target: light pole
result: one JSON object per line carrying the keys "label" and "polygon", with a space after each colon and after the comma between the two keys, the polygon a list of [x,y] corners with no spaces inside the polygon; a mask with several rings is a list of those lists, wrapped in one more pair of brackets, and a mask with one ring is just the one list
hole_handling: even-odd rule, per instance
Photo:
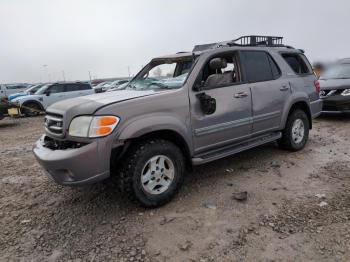
{"label": "light pole", "polygon": [[62,70],[63,81],[66,82],[65,73],[65,72],[66,71]]}
{"label": "light pole", "polygon": [[43,66],[45,74],[48,76],[48,80],[50,83],[50,77],[48,73],[47,74],[47,69],[48,65],[46,64],[43,65]]}
{"label": "light pole", "polygon": [[91,78],[91,73],[92,72],[88,71],[90,82],[90,84],[92,79]]}

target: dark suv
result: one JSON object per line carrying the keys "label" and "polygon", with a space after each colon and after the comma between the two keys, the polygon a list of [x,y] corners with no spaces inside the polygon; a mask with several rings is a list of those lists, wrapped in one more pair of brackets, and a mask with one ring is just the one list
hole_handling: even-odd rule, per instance
{"label": "dark suv", "polygon": [[318,84],[321,90],[320,95],[323,102],[323,107],[322,111],[325,112],[350,113],[350,58],[346,58],[348,59],[343,59],[332,65],[327,68],[325,72],[321,74]]}
{"label": "dark suv", "polygon": [[247,36],[231,41],[196,46],[193,51],[155,58],[146,66],[121,90],[68,100],[54,104],[47,109],[45,133],[36,143],[33,150],[36,157],[48,175],[61,185],[76,185],[96,182],[113,175],[117,179],[120,189],[147,206],[159,206],[170,200],[180,188],[187,168],[219,159],[276,140],[282,148],[293,151],[302,150],[308,139],[309,130],[312,126],[312,119],[320,114],[322,105],[315,82],[316,78],[308,61],[302,51],[282,44],[282,37]]}

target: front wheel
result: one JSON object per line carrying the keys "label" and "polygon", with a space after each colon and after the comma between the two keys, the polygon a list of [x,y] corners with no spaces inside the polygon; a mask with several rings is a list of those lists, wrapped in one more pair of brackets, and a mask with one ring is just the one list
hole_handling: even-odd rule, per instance
{"label": "front wheel", "polygon": [[309,134],[309,130],[310,126],[309,120],[305,112],[299,109],[297,109],[290,114],[287,120],[286,126],[282,134],[282,138],[278,142],[279,146],[284,149],[292,151],[296,151],[300,150],[304,148],[307,142]]}
{"label": "front wheel", "polygon": [[138,144],[131,148],[129,152],[122,161],[123,163],[118,175],[120,189],[134,199],[138,200],[141,204],[147,207],[157,207],[167,203],[173,198],[181,186],[184,178],[185,163],[183,155],[180,149],[172,142],[160,139],[152,139]]}

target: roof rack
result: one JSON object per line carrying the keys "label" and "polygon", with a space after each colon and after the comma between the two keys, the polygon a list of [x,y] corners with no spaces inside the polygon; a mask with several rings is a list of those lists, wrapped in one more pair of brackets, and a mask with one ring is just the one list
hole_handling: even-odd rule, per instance
{"label": "roof rack", "polygon": [[248,36],[243,36],[233,40],[215,43],[199,45],[196,45],[193,50],[193,52],[200,51],[201,51],[223,47],[232,46],[257,46],[278,47],[286,47],[283,43],[283,37],[275,36],[266,36],[250,35]]}
{"label": "roof rack", "polygon": [[284,46],[283,43],[283,37],[273,36],[263,36],[252,35],[248,36],[243,36],[236,39],[228,42],[227,44],[229,45],[248,46]]}

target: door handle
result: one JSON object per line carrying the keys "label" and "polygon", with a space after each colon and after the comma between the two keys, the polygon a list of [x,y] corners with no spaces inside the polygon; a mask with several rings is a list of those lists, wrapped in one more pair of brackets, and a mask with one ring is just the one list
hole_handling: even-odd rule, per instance
{"label": "door handle", "polygon": [[235,94],[234,93],[234,98],[243,98],[248,96],[248,93],[246,92],[240,92]]}
{"label": "door handle", "polygon": [[281,85],[283,86],[279,89],[282,91],[286,91],[290,89],[289,88],[288,85]]}

